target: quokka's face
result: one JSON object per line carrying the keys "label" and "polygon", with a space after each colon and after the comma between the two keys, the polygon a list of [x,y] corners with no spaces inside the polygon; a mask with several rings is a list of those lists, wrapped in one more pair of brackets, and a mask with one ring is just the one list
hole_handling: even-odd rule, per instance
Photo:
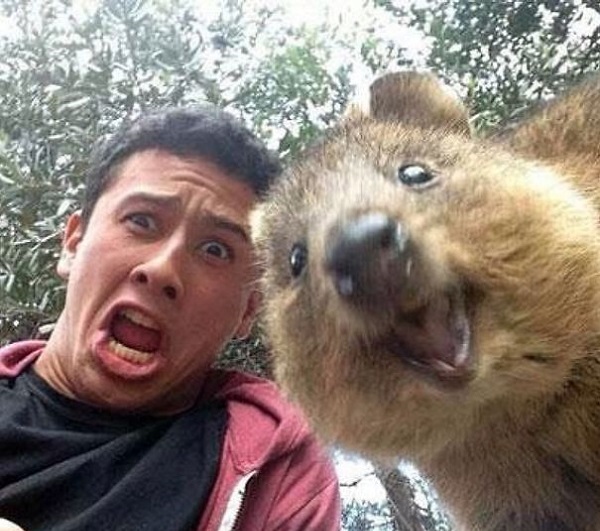
{"label": "quokka's face", "polygon": [[380,455],[422,449],[439,423],[459,425],[480,406],[497,400],[512,401],[551,392],[566,375],[572,363],[598,329],[599,251],[595,212],[564,180],[549,171],[515,159],[508,154],[454,135],[445,135],[362,119],[351,122],[311,151],[292,168],[255,216],[255,234],[265,267],[265,326],[273,347],[278,378],[294,399],[298,400],[325,435],[357,450]]}

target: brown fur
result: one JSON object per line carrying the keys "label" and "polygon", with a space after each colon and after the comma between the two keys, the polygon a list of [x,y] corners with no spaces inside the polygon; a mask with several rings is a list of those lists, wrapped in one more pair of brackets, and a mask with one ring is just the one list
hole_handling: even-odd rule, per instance
{"label": "brown fur", "polygon": [[[326,439],[376,459],[406,458],[414,462],[431,480],[459,524],[469,531],[600,530],[600,247],[596,191],[600,170],[600,82],[595,79],[570,92],[498,141],[469,139],[465,110],[427,75],[395,74],[373,85],[374,117],[352,115],[316,147],[298,159],[255,216],[255,237],[264,263],[265,323],[274,351],[277,378]],[[418,164],[435,178],[422,186],[408,186],[398,180],[398,168]],[[290,258],[299,243],[308,251],[307,267],[297,277],[291,274]],[[369,232],[383,219],[390,221],[393,235]]]}

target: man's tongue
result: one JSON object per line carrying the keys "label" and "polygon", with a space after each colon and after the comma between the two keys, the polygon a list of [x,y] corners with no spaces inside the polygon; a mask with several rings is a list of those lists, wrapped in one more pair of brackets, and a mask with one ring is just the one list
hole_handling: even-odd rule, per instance
{"label": "man's tongue", "polygon": [[111,332],[114,338],[120,343],[132,349],[144,352],[153,352],[159,349],[161,336],[159,331],[148,328],[133,322],[124,315],[117,315],[112,324]]}

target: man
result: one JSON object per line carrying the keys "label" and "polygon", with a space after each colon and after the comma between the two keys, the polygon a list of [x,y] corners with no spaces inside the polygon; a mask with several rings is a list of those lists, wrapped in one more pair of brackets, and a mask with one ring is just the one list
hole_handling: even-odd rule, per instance
{"label": "man", "polygon": [[209,106],[195,109],[175,109],[144,115],[99,146],[92,159],[82,211],[72,215],[67,222],[57,271],[67,282],[65,306],[48,341],[20,342],[0,350],[0,516],[28,531],[105,530],[326,530],[339,528],[339,492],[331,464],[310,433],[298,412],[281,398],[273,384],[241,373],[216,371],[210,367],[228,339],[248,335],[259,303],[248,225],[249,210],[279,171],[278,164],[252,135],[228,115]]}

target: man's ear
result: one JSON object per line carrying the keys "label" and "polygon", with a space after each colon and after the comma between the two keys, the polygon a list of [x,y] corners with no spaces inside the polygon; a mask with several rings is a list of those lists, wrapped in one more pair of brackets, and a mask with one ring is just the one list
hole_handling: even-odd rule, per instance
{"label": "man's ear", "polygon": [[62,249],[57,266],[57,272],[60,277],[66,280],[70,273],[72,261],[75,255],[78,246],[83,236],[83,228],[81,216],[81,212],[79,211],[70,215],[66,224],[63,236]]}
{"label": "man's ear", "polygon": [[246,307],[239,324],[235,332],[234,337],[237,339],[244,339],[248,337],[251,331],[259,309],[262,299],[261,292],[253,288],[249,295],[246,303]]}

